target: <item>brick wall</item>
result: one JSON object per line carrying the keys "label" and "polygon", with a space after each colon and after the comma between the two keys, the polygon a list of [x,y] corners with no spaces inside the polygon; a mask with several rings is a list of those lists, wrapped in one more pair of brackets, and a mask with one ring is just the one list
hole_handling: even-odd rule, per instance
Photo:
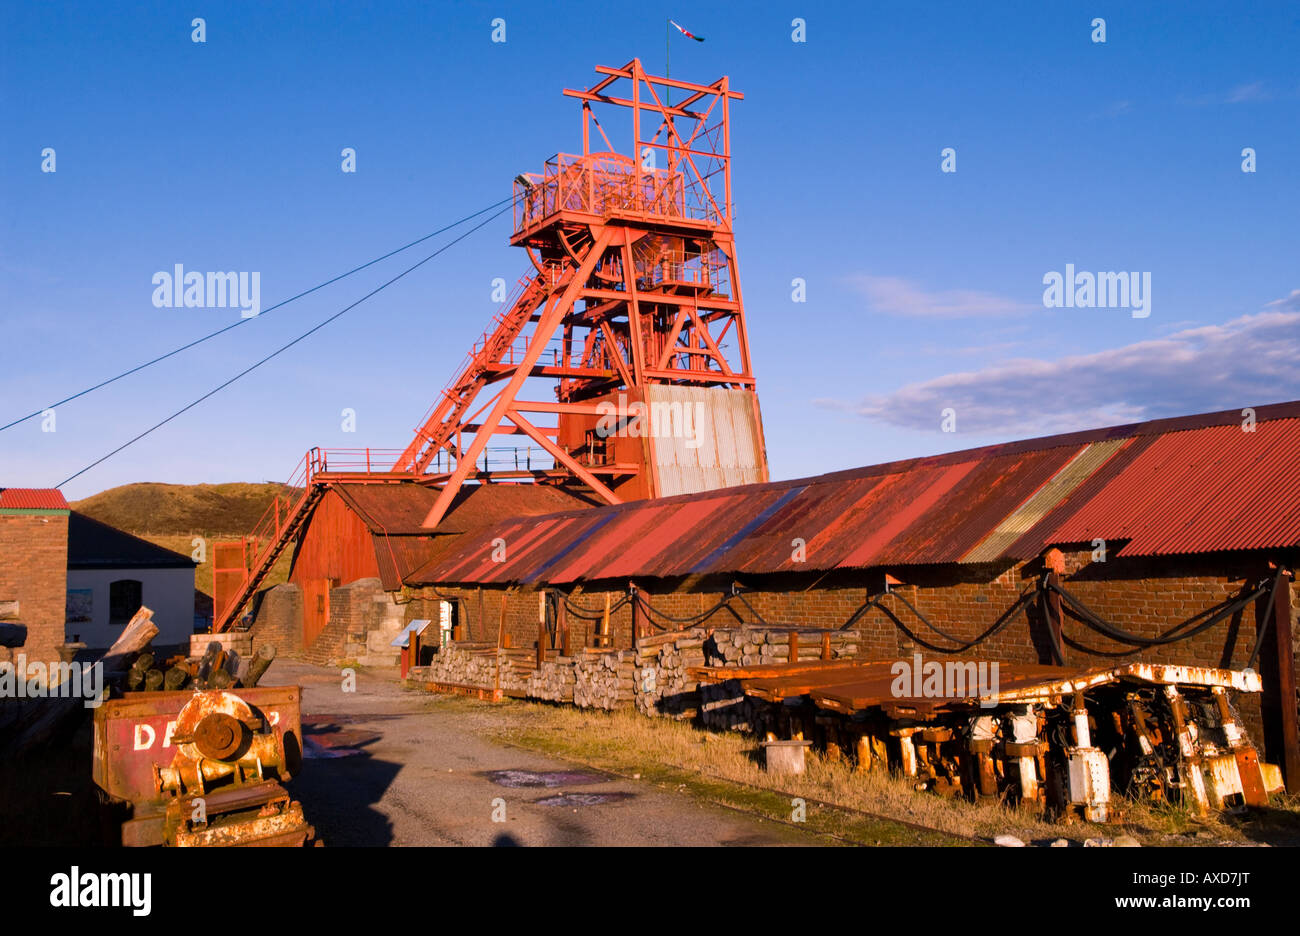
{"label": "brick wall", "polygon": [[27,627],[26,645],[12,654],[25,653],[30,662],[49,662],[58,659],[57,650],[65,641],[68,516],[66,512],[16,512],[0,512],[0,601],[18,600],[19,604],[16,620]]}
{"label": "brick wall", "polygon": [[[1063,585],[1097,615],[1142,638],[1152,638],[1236,594],[1268,571],[1264,558],[1248,554],[1093,560],[1090,550],[1067,553]],[[894,587],[938,629],[964,643],[981,635],[1043,572],[1042,561],[1037,559],[1017,564],[917,567],[890,570],[907,584]],[[759,623],[826,628],[843,626],[883,584],[883,574],[877,570],[778,574],[746,579],[748,607],[735,597],[701,622],[714,628]],[[1256,639],[1263,600],[1192,638],[1119,657],[1101,655],[1133,650],[1066,618],[1065,636],[1096,653],[1065,646],[1066,664],[1087,666],[1138,660],[1204,666],[1240,668],[1246,666]],[[406,618],[436,617],[438,596],[457,601],[465,640],[495,642],[501,625],[504,594],[504,630],[515,648],[535,647],[538,636],[538,597],[533,588],[468,587],[425,588],[407,608]],[[858,657],[866,659],[899,659],[913,655],[948,657],[955,643],[923,625],[897,598],[883,599],[902,621],[902,627],[878,608],[863,614],[853,624],[862,634]],[[1029,663],[1053,663],[1045,621],[1034,603],[1012,615],[1006,627],[957,657]],[[657,613],[679,618],[700,614],[718,605],[730,588],[730,579],[648,580],[637,585]],[[623,597],[626,582],[586,583],[573,591],[566,616],[572,647],[589,646],[607,594],[614,605]],[[611,615],[614,648],[632,647],[632,611],[626,605]],[[1258,695],[1239,699],[1242,717],[1255,739],[1264,740]],[[1293,584],[1293,617],[1300,614],[1300,590]],[[1271,678],[1266,659],[1256,664],[1268,682]],[[680,626],[660,617],[657,623],[674,628]],[[1295,621],[1292,636],[1300,636],[1300,621]]]}
{"label": "brick wall", "polygon": [[278,654],[293,658],[301,655],[303,649],[302,596],[300,588],[293,583],[285,583],[266,590],[260,593],[254,604],[254,622],[251,629],[254,649],[266,644],[275,645]]}
{"label": "brick wall", "polygon": [[405,609],[395,605],[384,590],[380,579],[372,576],[330,590],[330,626],[340,625],[345,635],[345,651],[350,659],[354,656],[364,664],[378,665],[382,662],[395,662],[400,652],[391,646],[391,641],[402,628]]}

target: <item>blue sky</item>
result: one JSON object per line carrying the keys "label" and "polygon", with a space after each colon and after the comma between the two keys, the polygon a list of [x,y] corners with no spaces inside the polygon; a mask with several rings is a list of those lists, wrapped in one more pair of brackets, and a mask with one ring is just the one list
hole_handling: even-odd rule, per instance
{"label": "blue sky", "polygon": [[[0,16],[0,424],[230,322],[237,311],[154,308],[152,274],[173,268],[260,271],[264,307],[508,195],[515,173],[538,170],[551,153],[580,149],[578,106],[559,91],[594,83],[593,66],[641,58],[652,71],[663,67],[666,16],[707,40],[672,42],[673,75],[707,82],[726,73],[747,98],[733,109],[734,176],[742,281],[773,478],[785,478],[1094,425],[1300,398],[1300,69],[1300,8],[1293,4],[744,4],[636,5],[505,3],[188,4],[7,4]],[[491,279],[515,280],[526,268],[503,217],[284,355],[65,488],[73,499],[127,481],[199,482],[281,480],[311,445],[400,448],[492,315]],[[0,485],[52,485],[425,255],[418,248],[59,410],[53,434],[35,420],[0,434]],[[1139,320],[1122,308],[1044,308],[1042,277],[1065,268],[1150,272],[1152,314]],[[340,172],[342,147],[356,148],[358,172]],[[192,17],[206,18],[206,43],[191,42]],[[507,42],[491,43],[492,18],[506,19]],[[957,172],[939,171],[943,148],[956,149]],[[791,302],[792,278],[806,280],[808,302]],[[939,431],[944,407],[957,411],[956,433]],[[357,411],[356,434],[340,430],[344,407]],[[55,148],[57,172],[41,173],[43,148]],[[793,18],[805,18],[807,42],[791,42]],[[1243,148],[1256,150],[1257,172],[1241,172]],[[1091,41],[1093,18],[1106,19],[1106,43]]]}

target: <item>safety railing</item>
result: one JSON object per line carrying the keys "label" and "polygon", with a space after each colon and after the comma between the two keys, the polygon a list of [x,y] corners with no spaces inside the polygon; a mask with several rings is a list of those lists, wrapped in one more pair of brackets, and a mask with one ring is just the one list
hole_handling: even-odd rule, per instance
{"label": "safety railing", "polygon": [[[539,446],[513,446],[487,447],[479,456],[475,466],[477,471],[498,473],[516,471],[527,472],[552,470],[557,467],[554,457]],[[455,470],[458,461],[448,450],[440,450],[435,456],[428,469],[431,474],[449,473]]]}
{"label": "safety railing", "polygon": [[645,269],[638,269],[639,277],[648,288],[664,285],[683,284],[698,287],[720,295],[729,295],[729,269],[725,256],[718,250],[697,253],[688,253],[678,259],[662,259],[646,264]]}
{"label": "safety railing", "polygon": [[723,220],[703,184],[680,173],[661,168],[647,169],[618,154],[602,154],[583,157],[570,154],[558,154],[547,161],[543,174],[525,173],[515,179],[514,228],[516,233],[562,211],[585,213],[601,216],[628,213],[652,217],[698,220],[719,223]]}
{"label": "safety railing", "polygon": [[371,448],[337,449],[332,448],[313,450],[320,453],[314,473],[329,472],[369,473],[374,472],[387,472],[396,457],[403,451],[395,448]]}
{"label": "safety railing", "polygon": [[[296,465],[288,480],[283,483],[250,532],[237,543],[242,559],[242,579],[230,593],[222,586],[222,606],[213,608],[219,627],[228,625],[230,616],[251,597],[251,593],[265,576],[285,545],[285,539],[302,522],[305,504],[314,496],[314,482],[320,474],[327,472],[368,473],[387,472],[401,450],[364,448],[350,449],[332,449],[312,448]],[[214,564],[214,592],[218,590],[216,579],[217,573],[228,574],[236,570],[229,568],[218,569]]]}

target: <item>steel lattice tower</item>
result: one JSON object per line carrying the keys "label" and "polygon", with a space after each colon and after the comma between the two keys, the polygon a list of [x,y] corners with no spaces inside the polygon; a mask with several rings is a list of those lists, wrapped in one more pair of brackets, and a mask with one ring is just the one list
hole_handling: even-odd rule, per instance
{"label": "steel lattice tower", "polygon": [[[744,314],[734,236],[729,122],[731,102],[742,98],[723,77],[709,86],[652,76],[635,60],[620,68],[596,67],[602,79],[589,90],[563,92],[582,102],[582,154],[553,156],[542,173],[517,176],[513,244],[526,250],[534,270],[521,281],[508,309],[470,353],[468,362],[437,402],[392,469],[442,488],[425,526],[436,526],[464,481],[521,478],[585,485],[609,503],[767,480],[767,468]],[[477,464],[494,434],[523,434],[554,458],[554,468],[533,470]],[[630,125],[632,156],[618,152],[596,114],[618,110]],[[531,377],[556,380],[554,400],[525,400],[520,392]],[[538,426],[537,415],[556,419],[552,426]],[[593,150],[593,130],[605,149]]]}

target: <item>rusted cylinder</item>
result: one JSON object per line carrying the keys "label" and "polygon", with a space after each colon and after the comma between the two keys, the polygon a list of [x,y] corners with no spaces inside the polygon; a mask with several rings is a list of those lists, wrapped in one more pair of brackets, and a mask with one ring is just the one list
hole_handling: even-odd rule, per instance
{"label": "rusted cylinder", "polygon": [[194,743],[205,757],[225,761],[235,756],[244,744],[246,729],[235,719],[226,713],[211,713],[201,720],[194,733]]}

